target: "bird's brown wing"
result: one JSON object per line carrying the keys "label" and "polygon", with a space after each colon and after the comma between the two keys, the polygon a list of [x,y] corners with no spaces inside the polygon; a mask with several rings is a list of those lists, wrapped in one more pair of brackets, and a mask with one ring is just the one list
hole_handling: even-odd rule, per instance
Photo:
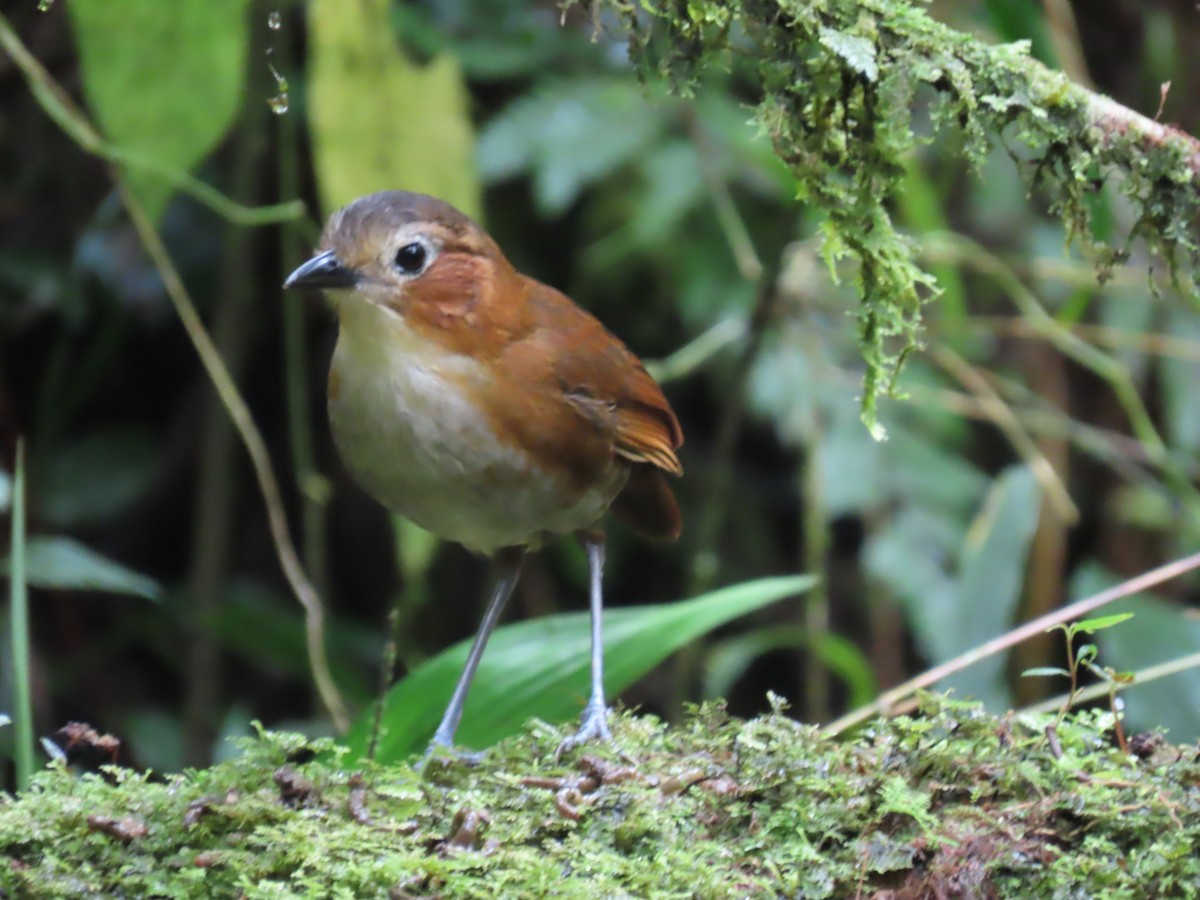
{"label": "bird's brown wing", "polygon": [[599,321],[554,290],[534,282],[529,299],[540,326],[533,334],[553,335],[556,351],[547,359],[553,370],[553,379],[568,408],[594,426],[595,432],[611,453],[632,463],[630,478],[611,508],[614,514],[641,535],[651,539],[672,540],[681,530],[681,516],[663,473],[679,476],[683,471],[677,452],[684,440],[679,422],[657,383],[622,342],[606,330]]}

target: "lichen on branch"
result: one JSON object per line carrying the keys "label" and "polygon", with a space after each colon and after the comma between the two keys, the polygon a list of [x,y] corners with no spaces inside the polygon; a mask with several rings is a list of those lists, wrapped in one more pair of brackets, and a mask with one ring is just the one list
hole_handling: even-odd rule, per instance
{"label": "lichen on branch", "polygon": [[[1050,210],[1095,263],[1100,281],[1129,256],[1133,239],[1143,239],[1150,254],[1163,260],[1173,286],[1198,300],[1196,226],[1200,209],[1200,141],[1093,93],[1030,58],[1027,41],[994,46],[942,24],[906,0],[599,0],[617,12],[626,30],[631,57],[645,78],[663,78],[676,93],[689,94],[706,67],[728,65],[731,53],[747,59],[762,85],[755,118],[798,180],[801,199],[823,212],[824,255],[831,265],[844,256],[858,262],[860,336],[867,367],[862,398],[864,421],[875,427],[877,396],[888,391],[906,354],[917,344],[921,305],[938,291],[933,277],[915,262],[913,243],[895,228],[888,209],[902,187],[906,158],[922,140],[914,127],[914,111],[927,95],[934,131],[951,128],[963,134],[963,155],[977,167],[994,138],[1011,148],[1023,144],[1034,161],[1025,166],[1031,184],[1050,195]],[[1094,238],[1092,196],[1110,182],[1128,201],[1134,225],[1113,245]]]}

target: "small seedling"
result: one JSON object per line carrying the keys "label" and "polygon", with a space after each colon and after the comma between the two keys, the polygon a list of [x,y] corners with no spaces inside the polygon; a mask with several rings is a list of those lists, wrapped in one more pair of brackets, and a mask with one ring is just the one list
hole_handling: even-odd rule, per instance
{"label": "small seedling", "polygon": [[1133,617],[1133,613],[1119,613],[1106,616],[1091,618],[1068,624],[1057,624],[1046,631],[1061,630],[1065,636],[1067,659],[1067,667],[1037,667],[1022,671],[1022,677],[1060,676],[1068,678],[1070,683],[1067,698],[1059,712],[1053,727],[1057,728],[1073,706],[1080,691],[1079,672],[1085,668],[1108,685],[1109,705],[1114,715],[1115,727],[1118,743],[1122,750],[1128,752],[1121,722],[1121,705],[1116,695],[1120,687],[1133,683],[1134,677],[1131,672],[1118,672],[1111,667],[1097,665],[1098,647],[1093,643],[1086,643],[1075,649],[1074,638],[1079,634],[1091,635],[1122,623]]}

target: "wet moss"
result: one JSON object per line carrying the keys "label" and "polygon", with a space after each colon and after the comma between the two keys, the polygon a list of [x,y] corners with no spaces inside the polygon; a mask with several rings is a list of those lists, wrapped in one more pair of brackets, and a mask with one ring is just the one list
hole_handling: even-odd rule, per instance
{"label": "wet moss", "polygon": [[921,714],[873,724],[848,740],[832,740],[777,713],[751,722],[732,719],[716,704],[697,709],[679,729],[651,718],[623,714],[615,724],[616,742],[555,763],[559,731],[540,724],[490,750],[479,766],[433,763],[422,773],[408,767],[349,766],[330,742],[266,732],[232,762],[164,778],[117,769],[80,777],[58,767],[41,772],[32,791],[0,806],[0,889],[5,897],[291,897],[700,896],[1066,896],[1147,897],[1196,896],[1200,879],[1200,750],[1147,740],[1145,758],[1123,754],[1113,741],[1111,713],[1071,714],[1047,738],[1054,716],[992,717],[973,705],[930,700]]}

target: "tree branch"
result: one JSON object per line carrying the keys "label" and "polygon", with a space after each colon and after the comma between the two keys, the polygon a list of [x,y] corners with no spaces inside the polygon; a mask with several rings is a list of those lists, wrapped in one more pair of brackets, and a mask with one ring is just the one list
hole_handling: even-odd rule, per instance
{"label": "tree branch", "polygon": [[[1150,254],[1164,260],[1171,283],[1200,303],[1196,225],[1200,212],[1200,142],[1191,136],[1124,107],[1029,58],[1027,42],[993,46],[938,22],[910,0],[717,0],[595,0],[612,8],[624,23],[631,56],[645,77],[664,79],[676,93],[690,93],[707,67],[728,67],[732,56],[757,76],[762,92],[756,108],[756,121],[797,178],[800,198],[823,212],[823,255],[832,268],[845,256],[857,263],[860,337],[867,365],[862,398],[864,420],[874,425],[876,396],[888,392],[904,356],[916,345],[922,303],[938,292],[932,275],[917,264],[912,242],[893,227],[889,210],[903,188],[904,162],[928,138],[914,120],[913,109],[928,110],[933,129],[955,129],[965,137],[962,154],[977,167],[998,138],[1008,147],[1024,145],[1019,162],[1028,169],[1030,184],[1049,195],[1049,209],[1093,259],[1101,281],[1129,257],[1133,240],[1143,239]],[[1132,226],[1109,246],[1096,239],[1093,216],[1097,192],[1117,192],[1130,208]]]}

